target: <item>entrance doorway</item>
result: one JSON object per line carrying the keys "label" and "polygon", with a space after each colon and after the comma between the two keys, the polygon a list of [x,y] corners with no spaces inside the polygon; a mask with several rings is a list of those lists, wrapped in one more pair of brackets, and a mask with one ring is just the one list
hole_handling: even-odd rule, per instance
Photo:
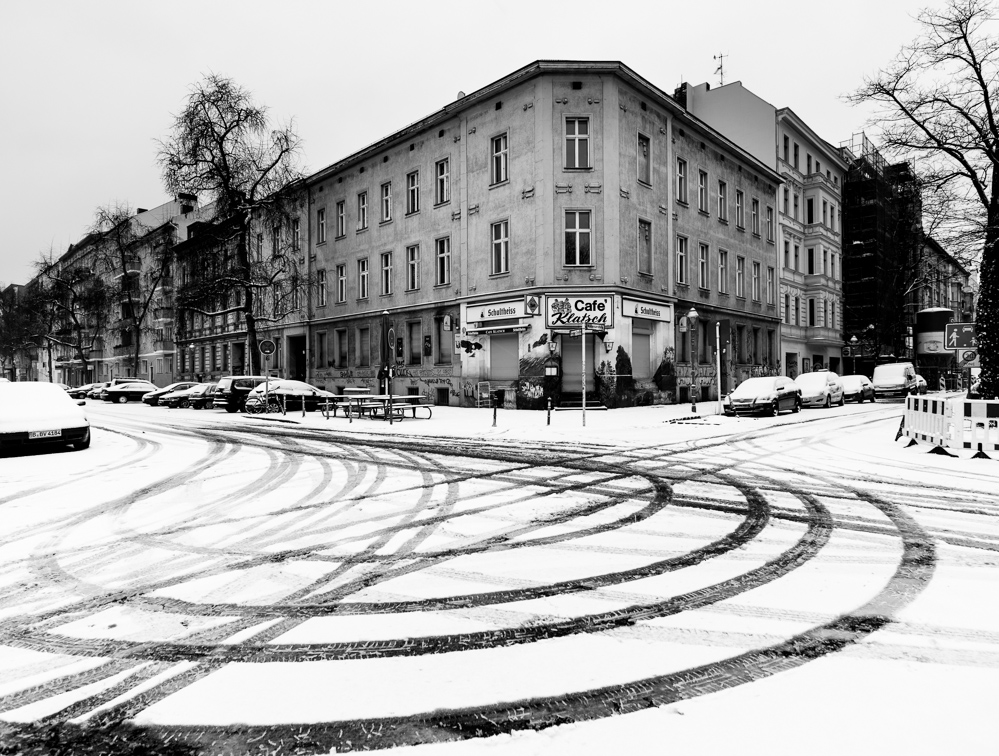
{"label": "entrance doorway", "polygon": [[[562,392],[570,394],[582,394],[582,351],[583,337],[572,338],[564,335],[560,338],[562,342]],[[590,334],[586,336],[586,389],[587,393],[595,390],[595,369],[594,360],[598,361],[602,359],[603,351],[600,340]]]}
{"label": "entrance doorway", "polygon": [[288,351],[287,355],[288,359],[288,377],[294,380],[305,381],[306,375],[306,338],[304,335],[287,337]]}

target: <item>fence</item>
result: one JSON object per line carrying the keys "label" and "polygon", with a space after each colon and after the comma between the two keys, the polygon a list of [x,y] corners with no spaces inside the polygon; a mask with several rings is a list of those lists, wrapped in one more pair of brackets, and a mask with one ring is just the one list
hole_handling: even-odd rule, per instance
{"label": "fence", "polygon": [[980,451],[999,451],[999,400],[969,400],[963,397],[949,399],[910,395],[907,399],[902,435],[912,440],[928,442],[942,447],[973,449]]}

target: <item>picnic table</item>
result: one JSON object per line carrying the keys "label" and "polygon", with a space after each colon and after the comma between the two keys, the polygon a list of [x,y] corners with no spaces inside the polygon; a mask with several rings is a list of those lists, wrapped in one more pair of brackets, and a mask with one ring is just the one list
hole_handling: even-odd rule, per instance
{"label": "picnic table", "polygon": [[362,393],[357,393],[338,395],[330,400],[333,405],[332,411],[334,415],[337,409],[343,408],[344,414],[352,422],[354,416],[366,416],[370,419],[404,419],[406,411],[409,410],[412,418],[417,418],[417,410],[425,410],[427,419],[432,418],[432,406],[424,403],[425,396],[415,394],[397,395]]}

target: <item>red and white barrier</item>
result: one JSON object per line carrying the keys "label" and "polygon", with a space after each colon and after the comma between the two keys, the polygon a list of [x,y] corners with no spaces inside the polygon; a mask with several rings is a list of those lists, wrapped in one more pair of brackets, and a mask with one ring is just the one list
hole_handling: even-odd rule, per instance
{"label": "red and white barrier", "polygon": [[947,446],[951,420],[948,410],[948,402],[941,398],[932,398],[924,396],[910,396],[906,397],[906,407],[902,435],[909,439],[931,443],[940,446]]}
{"label": "red and white barrier", "polygon": [[906,408],[902,432],[903,437],[944,447],[970,449],[981,451],[999,451],[999,400],[969,400],[961,396],[949,399],[924,396],[909,396],[906,400]]}

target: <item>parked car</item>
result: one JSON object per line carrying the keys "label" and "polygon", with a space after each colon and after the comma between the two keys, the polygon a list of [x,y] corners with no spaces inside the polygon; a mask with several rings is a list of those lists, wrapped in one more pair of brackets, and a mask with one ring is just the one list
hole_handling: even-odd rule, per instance
{"label": "parked car", "polygon": [[190,405],[192,409],[213,409],[215,395],[217,388],[217,382],[211,382],[205,390],[197,394],[191,396]]}
{"label": "parked car", "polygon": [[158,388],[148,392],[142,397],[142,402],[152,406],[157,406],[160,402],[161,397],[172,392],[179,391],[199,385],[197,382],[186,381],[188,382],[176,382],[162,388]]}
{"label": "parked car", "polygon": [[87,398],[94,399],[102,399],[102,393],[110,384],[110,382],[99,382],[94,384],[87,394]]}
{"label": "parked car", "polygon": [[68,393],[71,398],[78,399],[85,399],[90,391],[99,384],[93,383],[89,383],[68,390]]}
{"label": "parked car", "polygon": [[72,445],[74,449],[81,450],[89,447],[91,438],[89,421],[81,405],[84,401],[71,398],[59,385],[46,382],[27,381],[23,382],[4,382],[0,387],[0,449],[18,449],[37,446]]}
{"label": "parked car", "polygon": [[916,373],[916,393],[921,394],[926,394],[928,390],[928,385],[926,380],[920,375]]}
{"label": "parked car", "polygon": [[826,370],[800,374],[795,378],[795,382],[801,389],[802,406],[818,406],[829,407],[836,403],[841,406],[845,403],[843,386],[837,373]]}
{"label": "parked car", "polygon": [[767,413],[776,415],[782,410],[799,411],[801,406],[801,389],[789,378],[777,376],[775,377],[756,377],[745,380],[723,400],[723,407],[726,415],[732,416],[744,414]]}
{"label": "parked car", "polygon": [[106,401],[123,404],[132,401],[140,401],[146,393],[156,388],[155,385],[148,381],[135,381],[116,384],[110,386],[101,393]]}
{"label": "parked car", "polygon": [[[217,384],[213,382],[206,382],[192,385],[165,395],[160,399],[160,403],[165,406],[172,408],[187,408],[195,406],[195,400],[204,396],[210,389],[212,392]],[[200,404],[197,408],[201,408],[204,404]]]}
{"label": "parked car", "polygon": [[273,379],[265,383],[258,384],[247,396],[245,402],[246,407],[263,405],[267,393],[283,402],[286,410],[301,410],[304,401],[306,411],[315,411],[323,401],[334,396],[332,392],[323,390],[304,382],[286,379]]}
{"label": "parked car", "polygon": [[[223,376],[218,382],[213,400],[216,407],[222,407],[228,412],[232,413],[242,410],[247,396],[251,390],[268,379],[263,376]],[[271,378],[271,383],[279,379]]]}
{"label": "parked car", "polygon": [[841,381],[844,391],[844,399],[861,403],[866,400],[873,402],[876,401],[874,388],[872,383],[866,376],[860,375],[841,376]]}
{"label": "parked car", "polygon": [[898,396],[903,397],[917,392],[916,374],[912,362],[899,362],[879,365],[875,367],[872,380],[877,397]]}

